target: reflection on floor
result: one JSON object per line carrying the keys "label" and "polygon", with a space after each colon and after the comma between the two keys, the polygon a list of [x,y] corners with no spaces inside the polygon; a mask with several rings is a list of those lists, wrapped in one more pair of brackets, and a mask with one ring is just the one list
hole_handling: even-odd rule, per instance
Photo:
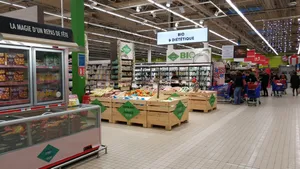
{"label": "reflection on floor", "polygon": [[270,97],[262,99],[262,105],[258,107],[248,107],[247,105],[237,106],[226,104],[219,105],[217,110],[210,113],[190,113],[190,122],[170,131],[166,131],[162,129],[156,129],[146,128],[116,124],[102,123],[103,139],[103,144],[108,145],[108,154],[101,157],[80,165],[73,168],[80,169],[188,169],[284,169],[300,169],[300,97],[293,97],[290,95],[279,98]]}

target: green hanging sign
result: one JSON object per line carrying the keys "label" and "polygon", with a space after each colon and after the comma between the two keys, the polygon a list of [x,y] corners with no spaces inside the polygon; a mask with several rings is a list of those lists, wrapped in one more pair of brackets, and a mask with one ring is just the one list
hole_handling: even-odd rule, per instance
{"label": "green hanging sign", "polygon": [[128,101],[127,102],[123,104],[119,109],[118,107],[118,110],[123,116],[125,118],[129,121],[130,120],[136,116],[140,113],[140,109],[139,111],[133,104]]}
{"label": "green hanging sign", "polygon": [[102,113],[107,109],[106,106],[105,106],[97,99],[94,100],[90,103],[94,105],[99,105],[101,110],[101,114]]}
{"label": "green hanging sign", "polygon": [[183,101],[179,101],[178,104],[177,104],[175,109],[174,112],[173,112],[176,117],[180,120],[181,120],[184,113],[186,109],[186,106],[181,102]]}
{"label": "green hanging sign", "polygon": [[49,163],[55,156],[58,152],[60,150],[54,147],[49,144],[48,144],[38,156],[38,158]]}
{"label": "green hanging sign", "polygon": [[131,52],[131,50],[129,46],[127,45],[126,45],[120,50],[123,52],[127,55]]}
{"label": "green hanging sign", "polygon": [[215,104],[216,98],[214,95],[215,94],[212,94],[209,100],[209,102],[211,106],[211,107]]}

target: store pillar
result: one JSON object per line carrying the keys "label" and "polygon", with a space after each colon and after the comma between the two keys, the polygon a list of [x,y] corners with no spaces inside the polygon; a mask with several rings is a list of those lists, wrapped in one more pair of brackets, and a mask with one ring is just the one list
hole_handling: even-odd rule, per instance
{"label": "store pillar", "polygon": [[148,49],[148,63],[151,63],[152,61],[152,50],[150,49]]}
{"label": "store pillar", "polygon": [[74,40],[82,50],[83,51],[72,52],[72,70],[73,86],[72,93],[78,95],[80,101],[82,101],[82,98],[85,93],[85,76],[80,76],[79,71],[79,61],[78,63],[79,58],[79,54],[85,54],[84,48],[85,46],[84,17],[84,0],[76,0],[71,1],[71,22],[74,39]]}

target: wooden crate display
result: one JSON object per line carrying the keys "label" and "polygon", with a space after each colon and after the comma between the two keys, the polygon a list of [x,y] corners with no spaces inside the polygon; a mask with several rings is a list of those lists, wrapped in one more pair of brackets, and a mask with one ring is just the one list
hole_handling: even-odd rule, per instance
{"label": "wooden crate display", "polygon": [[[168,102],[160,100],[156,100],[152,99],[148,101],[147,119],[148,127],[152,127],[153,125],[160,126],[164,126],[166,130],[171,130],[173,126],[179,125],[183,122],[187,122],[189,118],[188,98],[183,98],[181,99],[175,100]],[[181,118],[181,121],[174,113],[174,109],[175,111],[177,104],[181,101],[186,108]]]}
{"label": "wooden crate display", "polygon": [[103,97],[91,97],[91,102],[92,102],[97,99],[102,105],[106,107],[105,111],[103,112],[101,112],[101,119],[104,120],[109,120],[107,121],[112,122],[112,100],[111,98]]}
{"label": "wooden crate display", "polygon": [[190,111],[196,110],[206,112],[208,112],[217,108],[217,92],[213,91],[204,91],[202,92],[193,92],[189,93],[189,105]]}
{"label": "wooden crate display", "polygon": [[[141,124],[144,126],[142,127],[147,127],[147,111],[146,113],[147,107],[147,101],[143,100],[132,100],[116,99],[112,99],[112,121],[113,123],[122,122],[126,122],[127,124],[128,125],[137,124]],[[121,106],[125,104],[126,102],[130,102],[134,107],[140,111],[139,114],[138,114],[129,120],[126,119],[118,110]]]}
{"label": "wooden crate display", "polygon": [[183,92],[167,91],[161,91],[162,94],[169,96],[174,95],[178,95],[180,97],[185,96],[188,94]]}

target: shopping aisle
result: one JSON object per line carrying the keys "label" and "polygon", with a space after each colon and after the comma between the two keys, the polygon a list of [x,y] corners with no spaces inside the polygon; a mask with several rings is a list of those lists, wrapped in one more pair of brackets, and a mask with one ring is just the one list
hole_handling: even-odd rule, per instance
{"label": "shopping aisle", "polygon": [[263,105],[259,107],[238,106],[219,104],[218,110],[211,113],[190,113],[190,122],[169,132],[162,129],[152,129],[122,125],[114,125],[103,122],[103,143],[108,146],[108,154],[77,167],[75,169],[113,169],[145,169],[149,168],[158,169],[182,169],[186,168],[193,169],[199,168],[204,169],[280,169],[300,169],[300,104],[300,97],[285,96],[282,98],[276,98],[270,97],[263,100]]}

